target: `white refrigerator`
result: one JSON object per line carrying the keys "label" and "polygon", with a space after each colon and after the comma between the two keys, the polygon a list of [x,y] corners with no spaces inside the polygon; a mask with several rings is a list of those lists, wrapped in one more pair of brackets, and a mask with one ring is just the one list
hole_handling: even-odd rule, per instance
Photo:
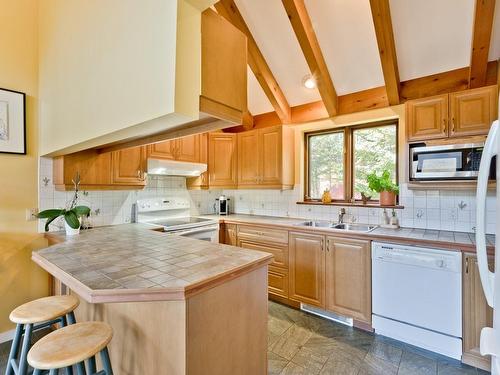
{"label": "white refrigerator", "polygon": [[[492,363],[492,368],[491,370],[493,375],[500,375],[500,273],[496,272],[491,272],[488,267],[488,262],[486,248],[486,198],[488,186],[488,180],[492,158],[498,154],[500,149],[500,138],[498,134],[499,121],[495,120],[492,125],[482,155],[478,180],[476,202],[477,206],[476,241],[477,255],[481,281],[488,305],[494,309],[493,318],[493,327],[486,327],[481,330],[480,350],[482,355],[491,355]],[[500,233],[498,230],[500,223],[500,208],[499,204],[500,180],[500,161],[498,159],[496,171],[497,180],[496,193],[497,197],[496,206],[496,233],[495,248],[500,250]],[[495,270],[500,272],[500,251],[495,251]]]}

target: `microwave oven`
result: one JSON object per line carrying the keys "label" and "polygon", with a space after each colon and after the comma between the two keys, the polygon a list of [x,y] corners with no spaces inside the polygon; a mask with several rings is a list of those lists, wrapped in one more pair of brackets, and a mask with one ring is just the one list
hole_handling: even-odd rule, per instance
{"label": "microwave oven", "polygon": [[[422,143],[418,144],[411,144],[409,150],[409,181],[437,181],[460,180],[473,180],[477,179],[482,154],[484,146],[484,142],[479,143],[459,144],[427,145]],[[490,179],[495,179],[496,165],[496,159],[491,162],[490,175]]]}

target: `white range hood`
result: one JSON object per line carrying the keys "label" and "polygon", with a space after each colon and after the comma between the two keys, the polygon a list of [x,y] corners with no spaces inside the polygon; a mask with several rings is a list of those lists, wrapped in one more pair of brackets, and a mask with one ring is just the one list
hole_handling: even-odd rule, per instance
{"label": "white range hood", "polygon": [[194,177],[199,176],[203,173],[207,171],[207,164],[186,162],[169,160],[153,159],[148,159],[147,164],[147,173],[150,175],[164,175],[177,176]]}

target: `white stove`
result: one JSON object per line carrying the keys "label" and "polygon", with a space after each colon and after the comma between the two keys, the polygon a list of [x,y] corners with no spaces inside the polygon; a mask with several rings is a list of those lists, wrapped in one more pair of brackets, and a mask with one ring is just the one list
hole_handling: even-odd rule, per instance
{"label": "white stove", "polygon": [[161,227],[166,234],[183,236],[211,242],[218,242],[218,233],[219,225],[218,221],[204,218],[190,216],[190,203],[188,199],[180,198],[171,198],[166,197],[162,198],[151,198],[138,200],[135,206],[135,221],[140,223],[153,225],[152,226]]}

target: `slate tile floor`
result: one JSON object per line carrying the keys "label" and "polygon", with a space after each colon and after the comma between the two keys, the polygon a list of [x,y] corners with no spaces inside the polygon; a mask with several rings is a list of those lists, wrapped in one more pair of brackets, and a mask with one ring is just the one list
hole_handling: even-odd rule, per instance
{"label": "slate tile floor", "polygon": [[[269,320],[268,324],[269,342],[268,347],[269,375],[393,375],[481,375],[489,373],[469,366],[463,365],[459,362],[394,340],[371,334],[317,317],[270,301],[269,306]],[[4,374],[10,343],[0,344],[0,374]]]}
{"label": "slate tile floor", "polygon": [[304,374],[311,375],[321,374],[358,375],[481,375],[489,373],[472,367],[464,365],[457,361],[384,337],[368,333],[320,318],[270,301],[269,303],[268,342],[269,375],[300,375]]}

